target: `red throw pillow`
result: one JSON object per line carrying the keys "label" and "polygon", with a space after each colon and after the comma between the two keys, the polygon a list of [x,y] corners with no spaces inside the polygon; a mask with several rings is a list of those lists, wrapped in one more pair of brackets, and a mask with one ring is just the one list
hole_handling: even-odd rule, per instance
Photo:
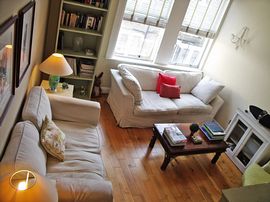
{"label": "red throw pillow", "polygon": [[162,83],[160,87],[160,95],[161,97],[170,98],[180,98],[180,86],[176,85],[171,85],[163,83]]}
{"label": "red throw pillow", "polygon": [[160,89],[161,83],[163,83],[171,85],[175,85],[176,83],[176,77],[172,76],[164,75],[166,74],[159,73],[159,75],[156,88],[156,92],[159,93],[160,93]]}

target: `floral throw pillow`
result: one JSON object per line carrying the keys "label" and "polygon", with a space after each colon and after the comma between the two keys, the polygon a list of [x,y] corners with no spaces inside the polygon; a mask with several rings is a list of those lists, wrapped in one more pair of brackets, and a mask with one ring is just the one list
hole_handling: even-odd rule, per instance
{"label": "floral throw pillow", "polygon": [[55,123],[46,116],[43,122],[41,132],[41,143],[42,145],[48,153],[60,160],[62,161],[64,160],[65,142],[65,135],[55,124]]}

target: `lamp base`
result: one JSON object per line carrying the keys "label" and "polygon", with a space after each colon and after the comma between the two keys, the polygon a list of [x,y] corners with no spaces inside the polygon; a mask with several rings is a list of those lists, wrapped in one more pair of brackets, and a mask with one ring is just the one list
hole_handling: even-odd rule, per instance
{"label": "lamp base", "polygon": [[57,87],[60,80],[60,76],[50,75],[49,78],[49,83],[50,89],[52,92],[56,92]]}

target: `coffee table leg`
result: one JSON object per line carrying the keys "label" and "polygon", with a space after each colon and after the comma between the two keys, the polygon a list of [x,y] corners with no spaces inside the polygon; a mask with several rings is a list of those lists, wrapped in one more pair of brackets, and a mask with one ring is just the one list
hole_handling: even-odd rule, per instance
{"label": "coffee table leg", "polygon": [[171,159],[171,158],[166,152],[165,155],[164,160],[161,166],[161,170],[163,170],[164,171],[168,165]]}
{"label": "coffee table leg", "polygon": [[157,138],[155,134],[154,134],[151,139],[150,143],[149,144],[149,148],[153,149],[151,148],[153,148]]}
{"label": "coffee table leg", "polygon": [[217,152],[211,161],[212,164],[215,164],[219,158],[221,154],[221,152]]}

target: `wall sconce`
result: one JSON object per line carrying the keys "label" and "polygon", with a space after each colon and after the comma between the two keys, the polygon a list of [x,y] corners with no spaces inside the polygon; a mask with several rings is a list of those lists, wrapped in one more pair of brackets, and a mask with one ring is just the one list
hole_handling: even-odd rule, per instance
{"label": "wall sconce", "polygon": [[232,34],[231,42],[234,44],[235,44],[235,48],[238,49],[239,46],[243,46],[247,41],[246,36],[249,30],[250,29],[246,26],[242,28],[238,34]]}

